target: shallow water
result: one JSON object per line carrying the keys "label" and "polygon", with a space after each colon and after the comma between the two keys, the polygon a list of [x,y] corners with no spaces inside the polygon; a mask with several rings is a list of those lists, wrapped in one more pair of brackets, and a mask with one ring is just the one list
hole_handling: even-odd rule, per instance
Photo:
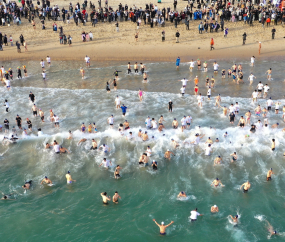
{"label": "shallow water", "polygon": [[[176,81],[189,74],[188,65],[181,65],[180,71],[176,72],[173,63],[147,64],[151,82],[143,85],[141,76],[128,76],[122,72],[118,91],[109,93],[101,89],[105,87],[105,81],[112,78],[113,69],[126,68],[119,65],[94,67],[86,72],[87,78],[82,81],[78,70],[81,64],[77,62],[62,63],[56,62],[47,72],[48,79],[45,83],[41,80],[39,63],[30,62],[26,65],[31,77],[21,80],[12,81],[12,89],[9,93],[5,88],[0,88],[0,94],[9,100],[10,112],[6,114],[3,106],[1,113],[1,119],[8,118],[12,126],[17,113],[24,119],[29,117],[33,123],[34,133],[14,144],[0,146],[1,161],[0,166],[0,190],[5,193],[12,193],[16,200],[1,202],[0,211],[2,228],[0,235],[7,241],[140,241],[176,240],[185,241],[191,239],[195,241],[265,241],[268,234],[265,227],[265,219],[269,221],[277,231],[284,232],[284,174],[285,170],[283,155],[284,139],[282,113],[277,115],[272,112],[268,115],[270,125],[280,121],[281,127],[277,130],[259,131],[248,138],[244,136],[250,132],[248,126],[243,130],[229,123],[228,119],[222,116],[222,110],[214,106],[214,100],[205,101],[202,109],[197,108],[197,99],[192,94],[193,82],[187,84],[188,94],[182,99],[178,93],[182,83]],[[221,81],[219,76],[217,85],[212,94],[221,93],[223,105],[229,106],[233,102],[240,102],[240,115],[256,107],[249,98],[253,88],[249,87],[248,83],[238,86],[227,80]],[[144,121],[148,115],[158,120],[160,115],[164,116],[166,129],[164,132],[148,131],[150,137],[154,135],[154,139],[144,143],[137,139],[129,141],[117,131],[118,125],[127,119],[135,136],[140,128],[145,129]],[[43,109],[47,118],[49,109],[53,109],[54,113],[60,117],[60,128],[56,128],[48,121],[42,125],[39,118],[32,118],[31,109],[32,105],[28,100],[29,90],[35,94],[37,106]],[[270,97],[283,103],[283,82],[281,70],[283,66],[275,62],[273,80],[270,84]],[[111,152],[107,156],[113,163],[112,168],[108,171],[98,167],[104,156],[100,151],[90,151],[91,138],[95,138],[99,145],[105,143],[110,146]],[[154,172],[150,167],[138,167],[138,160],[141,153],[145,151],[150,144],[154,155],[150,158],[158,161],[158,171]],[[171,129],[171,123],[174,117],[180,121],[183,115],[190,115],[194,118],[191,128],[183,132]],[[44,144],[55,139],[72,153],[55,155],[52,150],[44,150]],[[117,190],[122,198],[118,204],[103,205],[100,194],[106,190],[111,197]],[[269,68],[268,62],[257,62],[254,72],[258,80],[266,81],[265,71]],[[172,219],[175,223],[167,229],[167,235],[164,239],[158,234],[158,228],[152,220],[154,218],[159,222],[169,223]],[[79,131],[82,122],[87,124],[95,121],[99,132],[95,134],[84,134]],[[220,143],[213,144],[213,154],[209,157],[204,155],[206,136],[214,139],[219,137]],[[117,94],[128,108],[126,119],[122,117],[121,110],[115,110],[114,100]],[[182,145],[185,139],[194,140],[194,133],[202,133],[206,135],[199,145]],[[190,211],[196,208],[204,215],[194,223],[189,222]],[[238,187],[248,179],[253,186],[248,194],[243,194]],[[236,228],[227,220],[229,215],[240,214],[240,223]],[[118,164],[123,167],[121,180],[113,179],[114,166]],[[56,184],[52,187],[46,187],[39,184],[45,174]],[[25,194],[21,187],[24,180],[33,180],[33,188]],[[215,189],[209,185],[217,176],[226,187]],[[169,161],[163,160],[163,155],[167,148],[171,150],[177,155]],[[69,170],[77,182],[71,185],[66,185],[65,174]],[[114,130],[110,130],[105,119],[113,113],[115,118]],[[190,199],[183,201],[175,199],[180,190],[185,190]],[[144,102],[138,102],[137,91],[140,86],[146,93]],[[224,161],[222,165],[213,167],[213,159],[220,154]],[[266,172],[272,167],[275,174],[271,182],[266,182]],[[215,204],[219,206],[220,214],[210,215],[210,207]],[[181,147],[174,150],[170,143],[171,138],[180,141]],[[234,164],[230,162],[230,154],[235,151],[238,155],[238,161]],[[251,72],[248,62],[243,62],[245,78]],[[174,101],[173,113],[168,113],[167,106],[169,99]],[[270,148],[272,138],[276,138],[276,151],[272,152]],[[41,137],[36,136],[36,129],[41,127],[45,135]],[[73,132],[74,140],[67,140],[68,129]],[[77,142],[84,137],[89,140],[78,147]],[[201,79],[205,73],[194,71],[191,76],[198,75]],[[202,94],[206,94],[204,82],[200,85]],[[266,100],[260,99],[259,103],[264,106]],[[222,137],[225,132],[230,133],[227,138]],[[271,238],[279,241],[283,240],[283,237]],[[221,67],[227,62],[220,60]],[[260,119],[253,115],[253,121]],[[5,63],[6,70],[10,63]]]}

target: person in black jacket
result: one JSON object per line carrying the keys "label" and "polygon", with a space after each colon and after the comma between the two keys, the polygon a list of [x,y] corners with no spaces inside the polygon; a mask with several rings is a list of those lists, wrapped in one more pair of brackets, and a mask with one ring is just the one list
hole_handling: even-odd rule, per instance
{"label": "person in black jacket", "polygon": [[243,45],[245,45],[247,35],[245,31],[243,35],[242,34],[243,40]]}
{"label": "person in black jacket", "polygon": [[276,31],[277,30],[273,27],[271,31],[272,33],[272,39],[274,39]]}
{"label": "person in black jacket", "polygon": [[177,31],[175,35],[176,37],[176,43],[179,43],[179,40],[180,34],[178,30]]}

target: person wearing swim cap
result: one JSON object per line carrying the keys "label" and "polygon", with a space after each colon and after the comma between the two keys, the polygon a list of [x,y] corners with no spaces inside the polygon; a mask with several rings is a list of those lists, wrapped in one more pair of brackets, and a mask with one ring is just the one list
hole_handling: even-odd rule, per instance
{"label": "person wearing swim cap", "polygon": [[215,213],[219,212],[219,209],[217,205],[215,205],[211,207],[211,213]]}
{"label": "person wearing swim cap", "polygon": [[160,235],[166,235],[166,228],[170,226],[170,225],[174,223],[174,221],[170,221],[172,222],[167,225],[164,225],[164,222],[161,222],[161,224],[158,224],[154,218],[153,220],[160,229]]}
{"label": "person wearing swim cap", "polygon": [[115,169],[114,173],[114,177],[115,179],[119,179],[121,177],[120,174],[120,170],[122,169],[118,164],[117,167]]}
{"label": "person wearing swim cap", "polygon": [[151,165],[153,169],[153,170],[157,170],[158,166],[157,167],[157,163],[154,159]]}
{"label": "person wearing swim cap", "polygon": [[267,181],[271,181],[271,177],[273,173],[274,175],[272,168],[270,168],[270,169],[267,173]]}
{"label": "person wearing swim cap", "polygon": [[177,195],[178,199],[180,197],[187,197],[186,193],[183,191],[182,191]]}
{"label": "person wearing swim cap", "polygon": [[48,184],[52,184],[52,182],[46,175],[43,180],[42,180],[40,184],[44,184],[42,183]]}
{"label": "person wearing swim cap", "polygon": [[68,171],[66,175],[67,183],[67,184],[71,184],[72,182],[76,182],[76,180],[73,180],[70,174],[70,171]]}
{"label": "person wearing swim cap", "polygon": [[170,160],[171,158],[171,153],[174,157],[176,155],[168,149],[167,150],[164,155],[164,158]]}
{"label": "person wearing swim cap", "polygon": [[267,227],[266,227],[268,231],[270,234],[269,236],[271,237],[273,235],[278,235],[277,231],[275,230],[274,229],[272,225],[266,220],[264,221],[267,222]]}

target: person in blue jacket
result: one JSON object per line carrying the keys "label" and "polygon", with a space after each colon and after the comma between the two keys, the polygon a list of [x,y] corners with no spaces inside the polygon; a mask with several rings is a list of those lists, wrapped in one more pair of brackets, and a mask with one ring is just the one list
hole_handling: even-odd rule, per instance
{"label": "person in blue jacket", "polygon": [[121,107],[119,107],[123,110],[122,111],[123,116],[125,116],[127,109],[127,108],[123,103]]}
{"label": "person in blue jacket", "polygon": [[178,71],[180,63],[180,58],[179,56],[176,60],[176,68]]}

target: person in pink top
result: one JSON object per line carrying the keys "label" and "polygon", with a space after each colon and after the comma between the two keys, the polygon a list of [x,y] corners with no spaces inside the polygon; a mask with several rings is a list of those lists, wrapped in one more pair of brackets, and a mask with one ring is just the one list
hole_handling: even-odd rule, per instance
{"label": "person in pink top", "polygon": [[144,92],[140,89],[139,88],[138,95],[140,99],[141,102],[143,99]]}

